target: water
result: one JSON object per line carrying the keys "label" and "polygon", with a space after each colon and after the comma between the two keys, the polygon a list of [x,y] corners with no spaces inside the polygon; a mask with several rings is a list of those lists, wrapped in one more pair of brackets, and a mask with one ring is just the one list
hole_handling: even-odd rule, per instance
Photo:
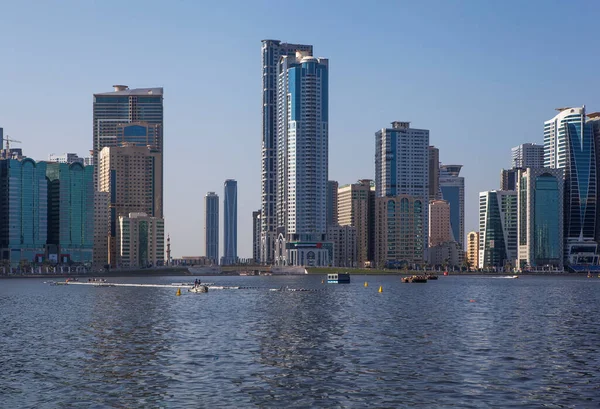
{"label": "water", "polygon": [[[517,280],[483,277],[444,277],[426,284],[403,284],[398,277],[354,276],[352,285],[321,285],[322,276],[274,277],[209,277],[214,283],[274,288],[284,286],[323,289],[317,292],[269,292],[264,289],[219,291],[175,297],[175,289],[152,288],[69,286],[46,286],[38,279],[0,280],[0,408],[41,408],[328,407],[453,407],[464,408],[511,407],[597,407],[600,403],[600,280],[575,277],[522,277]],[[156,277],[144,279],[121,278],[113,281],[171,283],[185,278]]]}

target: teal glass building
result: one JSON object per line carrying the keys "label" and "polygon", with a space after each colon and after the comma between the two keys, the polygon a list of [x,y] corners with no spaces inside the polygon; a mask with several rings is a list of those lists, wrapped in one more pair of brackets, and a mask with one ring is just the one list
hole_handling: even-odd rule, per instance
{"label": "teal glass building", "polygon": [[11,267],[18,267],[20,263],[40,263],[44,261],[48,227],[48,212],[47,208],[48,188],[46,177],[46,162],[37,163],[29,157],[21,160],[11,159],[0,160],[0,255],[3,260],[9,260]]}
{"label": "teal glass building", "polygon": [[84,166],[79,163],[68,164],[64,163],[49,163],[45,166],[48,183],[48,258],[53,262],[66,263],[70,262],[81,263],[91,263],[93,258],[94,226],[94,186],[93,182],[94,170],[93,166]]}

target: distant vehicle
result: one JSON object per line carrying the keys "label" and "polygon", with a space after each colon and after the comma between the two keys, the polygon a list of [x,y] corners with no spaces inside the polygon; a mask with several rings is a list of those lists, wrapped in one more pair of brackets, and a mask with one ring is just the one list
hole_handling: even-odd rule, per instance
{"label": "distant vehicle", "polygon": [[327,283],[330,284],[339,284],[350,283],[350,274],[346,273],[333,273],[327,275]]}

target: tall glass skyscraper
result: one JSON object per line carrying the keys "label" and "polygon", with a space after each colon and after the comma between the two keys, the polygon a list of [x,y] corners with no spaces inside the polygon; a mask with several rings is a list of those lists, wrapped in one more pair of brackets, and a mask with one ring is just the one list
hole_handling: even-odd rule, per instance
{"label": "tall glass skyscraper", "polygon": [[213,264],[218,265],[219,261],[219,196],[213,192],[208,192],[205,197],[205,255]]}
{"label": "tall glass skyscraper", "polygon": [[450,206],[450,221],[453,240],[457,242],[461,250],[464,250],[464,177],[459,176],[462,165],[440,165],[439,184],[442,195],[442,198],[448,202]]}
{"label": "tall glass skyscraper", "polygon": [[237,181],[229,179],[224,182],[224,257],[223,264],[228,265],[235,264],[237,261]]}
{"label": "tall glass skyscraper", "polygon": [[324,247],[326,232],[327,182],[328,178],[328,60],[324,58],[315,58],[307,53],[297,52],[295,56],[283,56],[278,64],[277,143],[277,264],[303,266],[325,266],[329,264],[331,252]]}
{"label": "tall glass skyscraper", "polygon": [[21,261],[31,262],[40,262],[44,260],[48,228],[48,186],[46,178],[46,162],[36,162],[28,157],[22,160],[10,159],[0,160],[0,244],[1,258],[10,261],[12,267],[17,267]]}
{"label": "tall glass skyscraper", "polygon": [[559,108],[559,114],[544,123],[544,167],[564,170],[565,183],[564,188],[564,223],[565,257],[570,265],[591,264],[598,265],[597,245],[595,239],[597,200],[597,179],[596,156],[593,125],[586,122],[585,106],[573,108]]}
{"label": "tall glass skyscraper", "polygon": [[503,268],[508,266],[515,267],[515,261],[517,257],[517,191],[486,191],[479,194],[480,225],[479,226],[479,268]]}
{"label": "tall glass skyscraper", "polygon": [[275,259],[275,248],[277,223],[276,214],[277,145],[277,123],[278,101],[277,97],[278,79],[278,65],[282,56],[294,57],[298,50],[312,56],[312,45],[293,44],[283,43],[277,40],[263,40],[261,49],[262,65],[262,141],[261,182],[261,262],[271,264]]}
{"label": "tall glass skyscraper", "polygon": [[399,195],[411,195],[415,200],[415,204],[420,210],[416,213],[423,219],[419,221],[420,230],[415,230],[416,235],[415,240],[419,243],[415,251],[424,259],[424,253],[428,245],[429,162],[429,130],[410,128],[410,122],[393,121],[391,128],[384,128],[375,133],[375,181],[377,197],[395,197]]}
{"label": "tall glass skyscraper", "polygon": [[93,166],[83,166],[79,161],[71,164],[63,163],[47,163],[46,175],[48,180],[48,255],[51,261],[65,263],[69,261],[83,263],[92,263],[94,239],[94,189],[93,180],[94,170]]}

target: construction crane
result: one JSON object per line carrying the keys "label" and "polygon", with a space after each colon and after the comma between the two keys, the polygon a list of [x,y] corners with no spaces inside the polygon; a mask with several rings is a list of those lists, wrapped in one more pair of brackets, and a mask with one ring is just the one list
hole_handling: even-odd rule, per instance
{"label": "construction crane", "polygon": [[11,139],[10,140],[9,135],[5,135],[7,136],[3,138],[5,142],[5,153],[4,151],[5,158],[9,158],[11,156],[10,147],[10,142],[17,143],[22,143],[22,142],[17,140]]}

